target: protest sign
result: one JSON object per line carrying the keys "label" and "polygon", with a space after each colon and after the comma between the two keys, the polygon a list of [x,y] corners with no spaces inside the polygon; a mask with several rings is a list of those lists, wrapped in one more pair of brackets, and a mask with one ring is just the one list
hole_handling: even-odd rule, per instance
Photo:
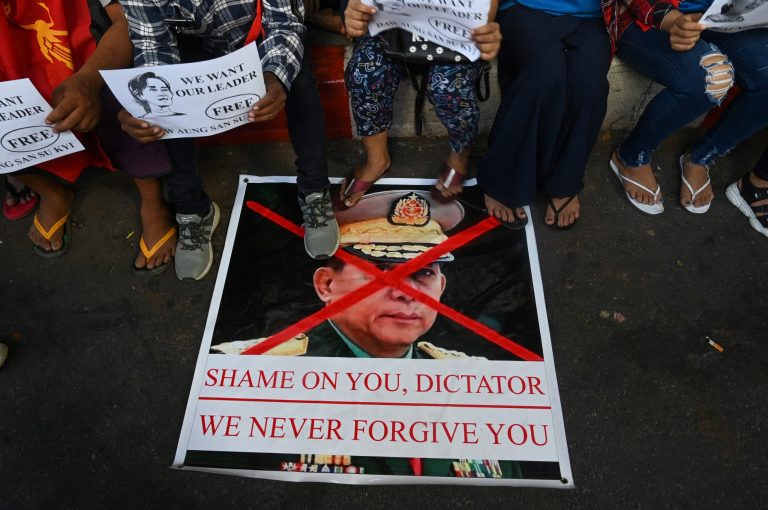
{"label": "protest sign", "polygon": [[248,122],[247,116],[253,105],[261,99],[266,92],[258,49],[254,42],[236,51],[216,59],[192,63],[107,71],[100,71],[105,81],[122,106],[134,117],[142,119],[165,130],[165,139],[175,138],[209,136],[230,130]]}
{"label": "protest sign", "polygon": [[707,29],[720,32],[733,32],[763,27],[768,27],[768,0],[714,0],[699,22],[707,26]]}
{"label": "protest sign", "polygon": [[472,61],[478,60],[480,53],[471,38],[472,30],[487,23],[490,6],[490,0],[362,0],[367,4],[378,9],[368,24],[368,29],[371,35],[376,35],[385,30],[393,28],[401,28],[427,40],[463,54]]}
{"label": "protest sign", "polygon": [[82,145],[70,130],[59,134],[46,124],[45,119],[52,109],[28,78],[10,81],[0,82],[0,174],[13,172],[73,153],[84,150]]}
{"label": "protest sign", "polygon": [[516,231],[506,229],[480,209],[483,193],[469,180],[461,202],[443,204],[430,200],[430,181],[419,179],[383,179],[354,207],[338,214],[342,247],[331,261],[311,261],[304,250],[294,178],[242,176],[235,203],[175,459],[174,467],[283,480],[352,483],[451,483],[573,487],[532,226]]}

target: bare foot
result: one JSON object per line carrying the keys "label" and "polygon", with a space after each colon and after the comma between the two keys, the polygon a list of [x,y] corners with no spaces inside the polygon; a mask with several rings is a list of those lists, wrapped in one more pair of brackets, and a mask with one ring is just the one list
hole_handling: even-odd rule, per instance
{"label": "bare foot", "polygon": [[435,184],[435,189],[437,189],[444,198],[450,199],[460,195],[463,190],[463,183],[467,176],[468,171],[469,149],[461,153],[457,153],[451,150],[443,168]]}
{"label": "bare foot", "polygon": [[354,182],[356,182],[358,187],[362,185],[360,181],[367,181],[372,183],[378,180],[389,168],[391,163],[388,156],[384,159],[374,161],[369,157],[361,167],[356,168],[354,172],[354,181],[350,179],[345,178],[339,190],[341,200],[347,208],[352,207],[358,203],[368,189],[353,192]]}
{"label": "bare foot", "polygon": [[[50,230],[52,226],[69,212],[75,194],[68,188],[61,186],[55,186],[46,191],[45,195],[40,195],[40,203],[37,215],[38,220],[45,230]],[[29,239],[36,245],[46,251],[56,251],[62,248],[64,231],[63,227],[57,230],[48,241],[37,229],[33,224],[30,228],[28,234]]]}
{"label": "bare foot", "polygon": [[[171,219],[170,211],[165,203],[155,204],[149,204],[142,202],[140,213],[142,224],[142,234],[146,247],[149,251],[175,226]],[[178,236],[176,232],[166,240],[148,260],[140,249],[133,265],[138,269],[145,268],[149,269],[169,263],[175,254]]]}
{"label": "bare foot", "polygon": [[[9,206],[13,206],[17,204],[24,204],[33,200],[36,195],[34,191],[28,188],[25,188],[24,184],[20,182],[8,174],[6,177],[7,186],[17,192],[13,194],[9,191],[6,192],[5,203]],[[14,196],[14,195],[18,195],[18,199]]]}
{"label": "bare foot", "polygon": [[[613,152],[612,160],[618,167],[621,175],[627,178],[635,181],[641,184],[650,190],[656,191],[658,187],[654,173],[650,164],[633,167],[626,166],[619,158],[617,152]],[[622,180],[624,188],[631,199],[639,203],[649,205],[662,202],[662,198],[661,193],[654,197],[654,194],[623,179]]]}
{"label": "bare foot", "polygon": [[501,221],[511,223],[517,221],[521,223],[521,227],[527,223],[527,217],[524,208],[511,208],[492,198],[486,194],[484,194],[484,202],[489,215],[494,217]]}
{"label": "bare foot", "polygon": [[572,197],[557,198],[553,197],[548,200],[545,216],[545,224],[553,226],[555,225],[559,228],[566,228],[576,222],[579,217],[580,209],[580,205],[578,196]]}
{"label": "bare foot", "polygon": [[[709,176],[707,167],[692,163],[689,159],[685,159],[683,166],[683,175],[694,192],[703,187],[696,195],[692,202],[695,207],[700,207],[710,203],[714,198],[714,193],[710,182],[708,184]],[[692,196],[691,190],[683,183],[681,183],[680,196],[680,201],[683,206],[690,205]]]}

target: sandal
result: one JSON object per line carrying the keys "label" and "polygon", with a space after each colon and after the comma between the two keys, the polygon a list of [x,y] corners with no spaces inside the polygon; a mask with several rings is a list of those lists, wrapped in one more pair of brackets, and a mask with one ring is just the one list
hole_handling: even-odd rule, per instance
{"label": "sandal", "polygon": [[[31,213],[37,206],[39,198],[29,187],[25,186],[18,190],[6,180],[6,190],[9,196],[15,200],[14,204],[10,205],[6,202],[8,197],[4,200],[3,207],[3,214],[5,218],[11,221],[20,219]],[[21,199],[27,199],[22,203]]]}
{"label": "sandal", "polygon": [[376,180],[372,181],[364,180],[356,177],[353,169],[344,179],[338,192],[333,193],[332,201],[334,210],[339,211],[343,211],[355,206],[349,206],[345,203],[351,195],[362,192],[364,194],[380,179],[390,170],[391,166],[383,171]]}
{"label": "sandal", "polygon": [[684,170],[686,164],[690,162],[690,154],[685,154],[680,156],[679,160],[679,164],[681,175],[681,181],[688,189],[691,194],[690,203],[688,204],[682,204],[686,211],[695,214],[701,214],[705,213],[710,209],[711,201],[706,204],[699,206],[695,206],[694,203],[695,198],[711,184],[710,173],[710,165],[703,165],[707,174],[707,181],[695,191],[685,177]]}
{"label": "sandal", "polygon": [[[143,235],[141,236],[139,244],[140,251],[147,261],[163,246],[176,235],[177,229],[175,225],[174,225],[165,233],[163,237],[154,244],[151,248],[147,248]],[[151,268],[143,267],[139,268],[134,264],[132,264],[132,271],[135,276],[140,277],[150,277],[158,275],[164,272],[170,264],[170,261]]]}
{"label": "sandal", "polygon": [[739,181],[730,184],[726,190],[726,196],[730,202],[740,210],[749,220],[750,225],[757,231],[768,238],[768,204],[756,205],[751,205],[757,202],[764,200],[768,200],[768,188],[760,188],[754,185],[749,178],[750,173],[746,173],[740,180],[741,184],[740,190],[738,186]]}
{"label": "sandal", "polygon": [[[463,184],[466,178],[466,175],[459,172],[445,164],[443,166],[438,174],[436,185],[433,188],[431,194],[433,199],[441,203],[448,203],[458,198],[463,190]],[[452,186],[457,186],[461,188],[458,193],[451,196],[445,196],[444,193]],[[442,190],[437,187],[437,183],[441,185],[443,189]]]}
{"label": "sandal", "polygon": [[39,220],[38,214],[34,215],[33,224],[35,228],[42,237],[49,241],[57,231],[63,228],[62,247],[57,250],[51,250],[47,251],[37,245],[33,245],[34,252],[44,258],[53,258],[61,256],[65,254],[70,244],[70,228],[69,213],[67,213],[53,224],[50,229],[45,229]]}
{"label": "sandal", "polygon": [[558,225],[559,215],[577,195],[573,196],[567,198],[567,199],[559,208],[555,207],[554,203],[551,197],[547,197],[547,208],[552,210],[554,214],[554,220],[552,224],[545,223],[546,226],[554,230],[564,231],[570,229],[578,222],[578,218],[571,223],[567,225],[562,226]]}
{"label": "sandal", "polygon": [[[623,175],[618,166],[614,161],[613,156],[609,162],[610,168],[621,184],[627,198],[632,206],[641,212],[650,215],[654,215],[661,214],[664,210],[663,203],[657,200],[661,192],[659,184],[657,184],[655,192],[640,183]],[[624,182],[628,182],[649,193],[654,197],[654,204],[644,204],[633,199],[627,191],[623,188]]]}

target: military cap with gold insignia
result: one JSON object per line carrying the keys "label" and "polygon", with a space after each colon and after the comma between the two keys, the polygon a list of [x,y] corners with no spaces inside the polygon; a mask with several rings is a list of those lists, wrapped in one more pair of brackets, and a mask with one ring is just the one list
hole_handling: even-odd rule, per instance
{"label": "military cap with gold insignia", "polygon": [[[392,190],[364,195],[362,199],[352,208],[336,212],[336,217],[340,227],[340,246],[345,250],[363,258],[379,262],[404,262],[417,256],[447,239],[446,232],[455,227],[464,218],[464,209],[456,200],[444,203],[433,200],[429,192],[418,190]],[[453,256],[447,252],[435,261],[440,262],[453,261]]]}

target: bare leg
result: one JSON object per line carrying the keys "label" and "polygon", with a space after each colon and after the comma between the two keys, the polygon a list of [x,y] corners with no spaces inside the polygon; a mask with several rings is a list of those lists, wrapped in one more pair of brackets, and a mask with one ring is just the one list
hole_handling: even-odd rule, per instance
{"label": "bare leg", "polygon": [[[61,218],[67,214],[74,198],[74,194],[69,188],[62,186],[53,176],[42,174],[26,174],[16,176],[17,180],[29,187],[40,197],[40,206],[37,214],[39,221],[44,228],[50,228]],[[45,239],[32,224],[29,231],[28,236],[34,244],[46,251],[53,251],[61,249],[64,229],[60,229],[53,234],[50,241]]]}
{"label": "bare leg", "polygon": [[[552,197],[550,200],[556,209],[560,210],[558,214],[557,215],[557,226],[562,228],[572,224],[579,218],[580,205],[578,196],[574,196],[567,205],[563,206],[569,199],[569,197],[558,198]],[[545,218],[545,223],[548,225],[554,225],[555,221],[555,210],[548,204],[546,209]]]}
{"label": "bare leg", "polygon": [[[154,178],[146,179],[134,179],[140,194],[141,200],[140,213],[142,225],[142,233],[146,246],[150,249],[175,225],[171,220],[171,212],[162,195],[162,183],[160,179]],[[150,269],[170,262],[175,253],[177,235],[167,241],[147,260],[140,251],[134,263],[136,268],[146,267]]]}
{"label": "bare leg", "polygon": [[[447,167],[454,170],[465,178],[468,173],[468,165],[471,149],[467,149],[461,153],[457,153],[451,149],[446,160]],[[451,198],[459,195],[463,189],[463,181],[454,179],[447,188],[440,178],[438,179],[434,187],[446,198]]]}
{"label": "bare leg", "polygon": [[[650,164],[634,167],[625,166],[615,151],[611,157],[623,176],[638,182],[651,190],[657,190],[657,183],[652,168]],[[625,191],[633,200],[639,203],[649,205],[662,200],[661,193],[656,199],[653,194],[625,180],[622,180]]]}
{"label": "bare leg", "polygon": [[[365,181],[374,181],[380,178],[389,167],[391,162],[387,146],[387,131],[375,135],[363,137],[363,142],[366,152],[366,160],[362,166],[356,169],[354,173],[356,178]],[[353,207],[362,197],[365,192],[357,192],[345,196],[345,192],[350,184],[346,180],[342,184],[340,192],[341,194],[341,199],[347,207]]]}
{"label": "bare leg", "polygon": [[510,208],[498,201],[485,194],[484,195],[484,200],[488,214],[495,217],[501,221],[512,222],[517,218],[523,219],[527,218],[524,208]]}

